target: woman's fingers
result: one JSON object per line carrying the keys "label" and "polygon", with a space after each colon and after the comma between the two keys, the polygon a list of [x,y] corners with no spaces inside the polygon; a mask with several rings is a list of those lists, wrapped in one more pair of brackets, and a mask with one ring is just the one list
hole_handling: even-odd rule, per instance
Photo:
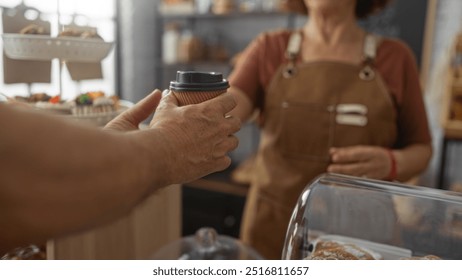
{"label": "woman's fingers", "polygon": [[390,165],[387,152],[385,148],[377,146],[351,146],[353,147],[337,148],[333,148],[330,150],[331,158],[331,163],[327,169],[328,172],[344,174],[348,175],[378,179],[383,179],[387,177],[390,169]]}

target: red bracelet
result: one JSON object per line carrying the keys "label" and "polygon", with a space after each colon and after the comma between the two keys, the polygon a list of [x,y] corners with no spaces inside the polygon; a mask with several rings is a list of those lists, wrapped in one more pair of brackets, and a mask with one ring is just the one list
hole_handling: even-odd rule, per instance
{"label": "red bracelet", "polygon": [[387,152],[389,156],[391,164],[390,172],[388,176],[387,175],[387,180],[392,181],[396,180],[397,176],[397,166],[396,159],[394,155],[392,150],[390,149],[386,149]]}

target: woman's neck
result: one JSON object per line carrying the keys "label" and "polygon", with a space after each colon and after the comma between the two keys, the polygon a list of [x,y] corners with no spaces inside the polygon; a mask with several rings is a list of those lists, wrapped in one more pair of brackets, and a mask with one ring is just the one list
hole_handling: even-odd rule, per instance
{"label": "woman's neck", "polygon": [[338,10],[323,13],[310,11],[310,15],[309,19],[303,28],[304,38],[302,42],[301,59],[306,62],[323,60],[338,61],[355,64],[361,63],[363,59],[363,45],[366,32],[357,25],[356,19],[352,11],[342,11]]}
{"label": "woman's neck", "polygon": [[314,11],[310,11],[310,15],[309,19],[303,28],[304,35],[313,43],[316,43],[322,45],[331,46],[348,42],[356,41],[362,37],[363,31],[357,24],[353,13],[346,11],[339,11],[327,13],[318,12]]}

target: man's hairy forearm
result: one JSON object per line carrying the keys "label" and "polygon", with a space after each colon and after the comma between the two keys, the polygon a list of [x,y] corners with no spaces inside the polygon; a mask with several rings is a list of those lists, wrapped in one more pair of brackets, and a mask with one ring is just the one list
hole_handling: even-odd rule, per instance
{"label": "man's hairy forearm", "polygon": [[23,240],[37,240],[66,233],[70,230],[78,230],[110,220],[127,211],[148,194],[155,187],[159,187],[162,183],[153,177],[160,172],[150,159],[157,155],[149,154],[127,134],[107,132],[94,128],[81,127],[47,116],[15,110],[14,115],[16,119],[13,125],[6,116],[6,110],[13,110],[5,106],[0,106],[0,228],[7,229],[0,232],[0,253],[3,246],[14,244]]}
{"label": "man's hairy forearm", "polygon": [[[25,242],[37,242],[94,226],[115,218],[126,212],[152,192],[160,187],[176,183],[184,183],[227,168],[231,162],[228,152],[236,148],[239,140],[233,135],[240,129],[240,120],[227,114],[235,107],[235,100],[230,94],[224,94],[199,104],[179,107],[175,96],[168,94],[163,97],[158,89],[110,122],[104,130],[82,126],[54,117],[16,109],[0,103],[0,228],[5,229],[0,232],[0,252]],[[139,131],[138,124],[155,111],[155,115],[148,128]]]}

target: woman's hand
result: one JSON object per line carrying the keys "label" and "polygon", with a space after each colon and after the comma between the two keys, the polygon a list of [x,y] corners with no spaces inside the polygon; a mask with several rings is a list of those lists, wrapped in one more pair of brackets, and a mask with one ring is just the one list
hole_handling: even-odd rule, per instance
{"label": "woman's hand", "polygon": [[361,177],[365,177],[379,180],[388,179],[392,166],[392,162],[388,150],[385,148],[377,146],[350,146],[352,147],[336,148],[330,148],[331,163],[327,169],[328,172],[337,173]]}

